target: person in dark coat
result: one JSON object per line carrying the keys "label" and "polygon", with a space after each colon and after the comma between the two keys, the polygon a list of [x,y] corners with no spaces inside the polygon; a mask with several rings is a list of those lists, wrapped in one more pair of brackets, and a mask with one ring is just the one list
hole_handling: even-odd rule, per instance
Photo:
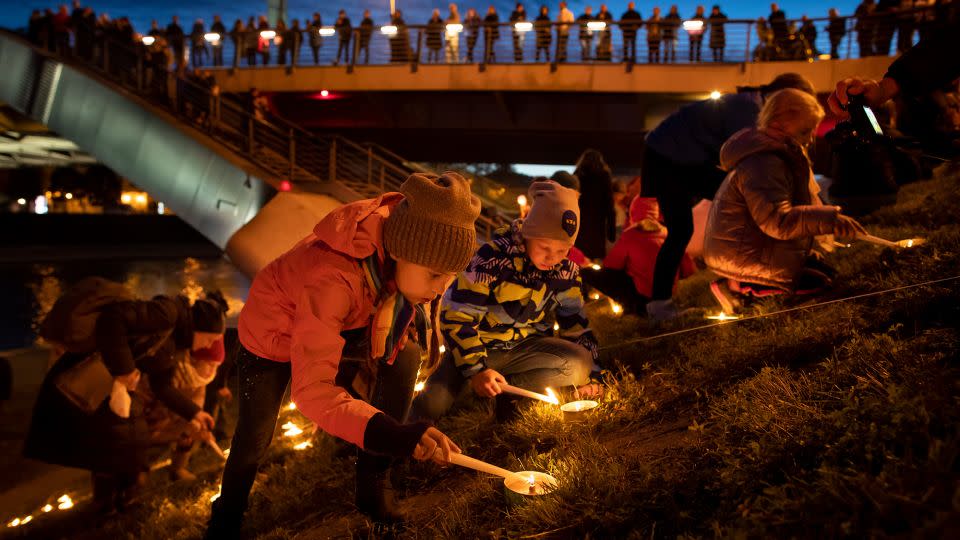
{"label": "person in dark coat", "polygon": [[897,52],[902,53],[913,46],[913,37],[917,28],[917,14],[914,10],[916,1],[906,0],[900,3],[900,13],[897,14]]}
{"label": "person in dark coat", "polygon": [[591,55],[593,36],[591,31],[588,26],[589,22],[594,20],[592,13],[592,8],[586,5],[584,13],[577,17],[576,21],[578,25],[578,38],[581,48],[581,61],[585,62],[591,59]]}
{"label": "person in dark coat", "polygon": [[213,15],[213,23],[211,24],[210,31],[219,35],[221,37],[211,43],[213,62],[214,67],[222,67],[224,63],[223,56],[223,45],[227,35],[227,30],[219,15]]}
{"label": "person in dark coat", "polygon": [[643,23],[642,14],[635,9],[635,2],[628,2],[627,9],[621,17],[620,26],[624,43],[624,50],[623,54],[624,62],[636,63],[636,40],[637,34]]}
{"label": "person in dark coat", "polygon": [[260,40],[258,27],[255,21],[254,17],[249,17],[244,32],[244,51],[247,61],[247,66],[250,67],[256,66],[257,62],[257,54]]}
{"label": "person in dark coat", "polygon": [[713,62],[723,62],[724,52],[726,43],[725,30],[725,24],[728,20],[727,16],[723,13],[718,5],[714,5],[709,19],[710,35],[710,45]]}
{"label": "person in dark coat", "polygon": [[428,50],[427,63],[439,63],[441,54],[440,54],[443,47],[443,42],[445,25],[443,20],[440,15],[439,9],[434,9],[431,17],[426,26],[426,45]]}
{"label": "person in dark coat", "polygon": [[526,32],[521,32],[517,30],[515,26],[517,22],[523,22],[527,20],[527,16],[523,4],[518,2],[515,8],[511,13],[509,20],[511,24],[511,31],[513,43],[514,61],[519,63],[523,61],[523,51]]}
{"label": "person in dark coat", "polygon": [[391,24],[397,28],[396,34],[390,39],[391,53],[391,62],[397,62],[404,63],[410,60],[411,54],[409,30],[403,18],[400,9],[395,11],[391,20]]}
{"label": "person in dark coat", "polygon": [[287,40],[289,30],[286,24],[282,19],[278,19],[275,29],[276,35],[275,42],[279,41],[277,53],[277,65],[284,66],[287,64],[287,56],[290,48],[290,44]]}
{"label": "person in dark coat", "polygon": [[839,47],[846,33],[846,19],[840,16],[837,8],[831,8],[829,12],[829,21],[827,31],[831,46],[831,59],[840,59]]}
{"label": "person in dark coat", "polygon": [[170,23],[167,27],[165,33],[166,40],[173,51],[174,61],[178,69],[183,67],[185,56],[185,35],[183,30],[179,23],[178,16],[174,15]]}
{"label": "person in dark coat", "polygon": [[802,35],[806,42],[807,46],[811,52],[812,57],[818,57],[819,52],[816,46],[816,41],[818,32],[812,20],[811,20],[805,15],[803,15],[801,20],[802,22],[798,32]]}
{"label": "person in dark coat", "polygon": [[875,4],[874,0],[863,0],[858,6],[854,14],[856,20],[854,29],[856,30],[859,49],[859,56],[862,58],[874,55],[874,36],[876,28],[876,23],[872,16],[875,9]]}
{"label": "person in dark coat", "polygon": [[337,33],[339,46],[336,59],[334,65],[339,64],[342,55],[345,62],[349,62],[350,56],[350,52],[349,48],[351,39],[352,29],[352,25],[350,20],[347,16],[345,10],[340,10],[336,21],[334,25]]}
{"label": "person in dark coat", "polygon": [[293,19],[284,39],[287,41],[291,59],[290,60],[292,66],[296,66],[299,61],[299,54],[302,44],[303,32],[298,19]]}
{"label": "person in dark coat", "polygon": [[718,167],[720,148],[730,136],[744,128],[755,125],[762,105],[767,96],[786,88],[795,88],[814,94],[812,83],[796,73],[787,73],[779,76],[767,85],[686,105],[665,119],[647,135],[643,159],[641,197],[656,197],[667,228],[667,237],[657,257],[651,300],[647,305],[648,315],[659,320],[670,319],[680,315],[671,298],[674,278],[693,233],[693,207],[702,199],[712,199],[725,175]]}
{"label": "person in dark coat", "polygon": [[600,61],[612,61],[612,30],[611,26],[614,21],[613,15],[607,8],[606,4],[601,4],[600,9],[595,20],[606,23],[605,28],[599,32],[599,39],[597,44],[596,59]]}
{"label": "person in dark coat", "polygon": [[616,216],[613,197],[612,174],[601,154],[597,150],[588,149],[579,157],[574,174],[580,181],[580,195],[579,202],[581,214],[581,229],[574,245],[588,258],[602,260],[606,254],[606,243],[616,241]]}
{"label": "person in dark coat", "polygon": [[65,5],[61,5],[57,12],[53,17],[52,21],[53,25],[53,37],[54,45],[53,50],[61,55],[69,54],[70,44],[70,15]]}
{"label": "person in dark coat", "polygon": [[484,19],[484,63],[496,62],[495,45],[500,36],[499,21],[499,16],[495,8],[492,4],[488,9],[487,15]]}
{"label": "person in dark coat", "polygon": [[767,19],[772,33],[775,46],[780,48],[784,48],[789,40],[789,33],[788,24],[785,13],[776,3],[771,3],[771,12]]}
{"label": "person in dark coat", "polygon": [[246,32],[242,20],[238,18],[230,31],[229,35],[234,47],[234,56],[232,64],[233,67],[239,67],[241,57],[245,54]]}
{"label": "person in dark coat", "polygon": [[662,33],[664,52],[664,63],[676,63],[676,48],[678,40],[678,34],[682,21],[676,5],[672,5],[668,14],[664,19],[662,26]]}
{"label": "person in dark coat", "polygon": [[464,21],[464,25],[466,33],[467,49],[467,62],[470,63],[474,62],[474,50],[479,37],[482,20],[474,8],[469,8],[466,17]]}
{"label": "person in dark coat", "polygon": [[371,14],[369,10],[365,10],[363,14],[363,18],[360,24],[359,35],[359,46],[358,53],[364,53],[364,63],[369,65],[370,43],[374,29],[374,22],[371,17]]}
{"label": "person in dark coat", "polygon": [[535,20],[536,44],[536,50],[535,61],[539,61],[542,50],[546,62],[550,62],[550,48],[552,40],[552,27],[547,6],[541,6],[539,14]]}
{"label": "person in dark coat", "polygon": [[897,23],[897,16],[896,12],[900,4],[900,0],[879,0],[877,3],[873,13],[875,26],[873,45],[873,55],[886,56],[890,55],[890,50]]}
{"label": "person in dark coat", "polygon": [[322,27],[322,18],[319,12],[315,12],[307,27],[307,30],[309,38],[308,42],[312,52],[315,65],[319,63],[319,52],[322,45],[322,37],[320,34],[320,30]]}
{"label": "person in dark coat", "polygon": [[195,69],[203,64],[203,60],[207,53],[206,42],[204,37],[206,33],[202,19],[197,19],[192,28],[190,35],[191,49],[190,53],[191,57],[191,64]]}
{"label": "person in dark coat", "polygon": [[269,65],[271,42],[274,40],[263,37],[263,33],[271,30],[270,25],[265,15],[260,17],[257,24],[256,34],[257,38],[256,46],[261,58],[262,64],[265,66]]}
{"label": "person in dark coat", "polygon": [[30,428],[24,446],[24,456],[49,463],[88,470],[93,473],[94,500],[99,509],[108,512],[127,503],[143,480],[148,469],[146,450],[149,443],[149,434],[143,412],[143,403],[136,390],[142,374],[154,396],[178,415],[193,424],[197,431],[213,428],[213,418],[174,387],[173,380],[176,372],[175,351],[206,348],[222,335],[222,319],[208,320],[198,315],[206,306],[192,307],[186,297],[158,297],[149,301],[117,301],[101,309],[94,331],[96,348],[114,381],[130,393],[131,403],[128,417],[121,417],[110,404],[111,399],[107,396],[93,414],[87,414],[65,397],[56,386],[60,376],[84,360],[89,354],[66,353],[58,359],[44,379],[34,409]]}
{"label": "person in dark coat", "polygon": [[687,32],[689,37],[689,62],[700,62],[702,55],[702,46],[703,36],[706,29],[706,20],[704,6],[697,6],[695,15],[689,20],[701,23],[700,29],[692,28]]}

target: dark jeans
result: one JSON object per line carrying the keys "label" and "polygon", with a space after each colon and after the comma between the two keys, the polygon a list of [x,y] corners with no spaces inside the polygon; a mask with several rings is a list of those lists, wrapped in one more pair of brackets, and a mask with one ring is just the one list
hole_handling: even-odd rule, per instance
{"label": "dark jeans", "polygon": [[602,268],[596,271],[589,267],[582,267],[581,272],[582,281],[590,287],[599,291],[621,304],[626,313],[642,313],[649,299],[638,292],[632,278],[625,270]]}
{"label": "dark jeans", "polygon": [[643,188],[644,196],[653,196],[657,198],[667,231],[667,236],[658,254],[655,266],[651,300],[660,301],[670,299],[675,279],[682,259],[693,233],[693,207],[703,198],[711,199],[725,176],[724,172],[712,164],[694,165],[683,165],[675,163],[648,147],[645,151],[642,168],[642,175],[645,180]]}
{"label": "dark jeans", "polygon": [[623,40],[624,38],[624,62],[636,62],[636,34],[630,35],[625,34]]}
{"label": "dark jeans", "polygon": [[842,41],[842,36],[838,38],[832,37],[830,38],[831,50],[831,59],[840,59],[839,51],[839,47]]}
{"label": "dark jeans", "polygon": [[590,60],[591,56],[590,52],[592,47],[592,37],[588,38],[581,38],[579,39],[581,48],[581,61],[585,61]]}
{"label": "dark jeans", "polygon": [[[208,538],[236,536],[248,503],[249,494],[260,463],[264,458],[272,441],[283,397],[291,377],[291,363],[276,362],[258,357],[241,346],[237,361],[239,376],[239,416],[228,459],[223,472],[221,495],[214,503],[207,533]],[[420,362],[420,348],[409,341],[391,366],[383,365],[379,367],[371,401],[373,406],[400,422],[404,422],[409,413]],[[335,383],[348,389],[365,357],[368,346],[362,330],[343,333],[346,342]]]}
{"label": "dark jeans", "polygon": [[724,47],[712,47],[711,49],[714,62],[723,62],[724,51]]}
{"label": "dark jeans", "polygon": [[556,62],[567,62],[567,53],[569,37],[569,31],[564,31],[562,32],[558,32],[557,39],[557,43]]}
{"label": "dark jeans", "polygon": [[223,46],[212,46],[213,54],[213,65],[218,67],[223,66]]}
{"label": "dark jeans", "polygon": [[338,49],[337,56],[335,63],[339,63],[342,55],[345,62],[349,62],[350,56],[350,43],[349,38],[345,40],[340,40]]}
{"label": "dark jeans", "polygon": [[[584,347],[560,338],[541,336],[531,336],[518,344],[511,350],[489,350],[486,362],[487,367],[501,373],[511,385],[542,393],[546,387],[559,388],[574,385],[579,386],[587,383],[593,366],[592,356]],[[472,389],[455,364],[452,355],[448,353],[443,359],[439,368],[427,381],[425,391],[418,396],[414,403],[414,418],[437,420],[459,401],[468,397]]]}
{"label": "dark jeans", "polygon": [[689,60],[692,62],[700,62],[701,58],[702,42],[703,40],[702,35],[695,37],[691,37],[689,41],[690,46],[689,55]]}

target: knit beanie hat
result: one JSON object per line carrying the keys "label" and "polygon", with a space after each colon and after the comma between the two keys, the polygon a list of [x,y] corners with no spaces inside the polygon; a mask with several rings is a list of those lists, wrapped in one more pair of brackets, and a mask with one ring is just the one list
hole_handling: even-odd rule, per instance
{"label": "knit beanie hat", "polygon": [[479,215],[481,206],[479,199],[471,193],[469,182],[456,172],[445,172],[441,176],[418,173],[412,174],[402,185],[400,189],[405,198],[391,212],[383,227],[383,233],[386,250],[395,257],[436,270],[446,272],[460,272],[466,267],[477,248],[475,222]]}
{"label": "knit beanie hat", "polygon": [[522,233],[525,238],[547,238],[567,242],[571,245],[575,242],[580,224],[580,213],[578,201],[579,193],[552,181],[535,182],[529,187],[528,195],[531,202],[531,208],[522,225]]}
{"label": "knit beanie hat", "polygon": [[194,332],[223,333],[225,330],[225,315],[228,310],[228,306],[225,299],[219,291],[214,291],[206,293],[205,298],[197,299],[191,307],[191,311]]}

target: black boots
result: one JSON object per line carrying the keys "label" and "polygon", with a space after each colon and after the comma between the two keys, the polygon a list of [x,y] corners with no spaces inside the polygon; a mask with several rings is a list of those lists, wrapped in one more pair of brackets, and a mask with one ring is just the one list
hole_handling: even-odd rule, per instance
{"label": "black boots", "polygon": [[372,521],[382,524],[393,524],[402,522],[404,518],[396,498],[396,494],[390,479],[390,470],[393,459],[388,457],[377,456],[359,450],[357,459],[356,474],[356,504],[359,511],[369,516]]}

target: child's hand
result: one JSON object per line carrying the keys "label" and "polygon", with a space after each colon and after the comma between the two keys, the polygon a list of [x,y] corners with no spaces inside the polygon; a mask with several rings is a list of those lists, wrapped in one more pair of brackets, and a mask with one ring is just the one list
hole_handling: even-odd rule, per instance
{"label": "child's hand", "polygon": [[842,214],[838,216],[837,221],[834,226],[834,235],[840,238],[855,238],[859,236],[868,234],[862,225],[854,219],[848,216]]}
{"label": "child's hand", "polygon": [[115,377],[115,380],[121,384],[126,387],[129,392],[132,392],[136,390],[141,375],[139,370],[135,369],[133,371],[125,375]]}
{"label": "child's hand", "polygon": [[191,421],[191,423],[196,430],[197,431],[211,430],[214,428],[215,422],[211,415],[203,411],[198,411]]}
{"label": "child's hand", "polygon": [[599,397],[603,392],[603,388],[601,384],[596,382],[591,382],[584,385],[577,387],[575,392],[578,399],[581,398],[590,398]]}
{"label": "child's hand", "polygon": [[224,401],[229,402],[232,400],[232,393],[230,389],[226,387],[221,388],[217,391],[219,397],[223,399]]}
{"label": "child's hand", "polygon": [[471,384],[474,391],[480,397],[493,397],[503,392],[499,385],[508,383],[503,375],[492,369],[486,369],[474,375],[471,379]]}
{"label": "child's hand", "polygon": [[461,449],[445,435],[434,427],[429,427],[422,436],[413,453],[413,458],[419,461],[423,461],[431,459],[437,464],[446,465],[449,461],[450,452],[461,453]]}

